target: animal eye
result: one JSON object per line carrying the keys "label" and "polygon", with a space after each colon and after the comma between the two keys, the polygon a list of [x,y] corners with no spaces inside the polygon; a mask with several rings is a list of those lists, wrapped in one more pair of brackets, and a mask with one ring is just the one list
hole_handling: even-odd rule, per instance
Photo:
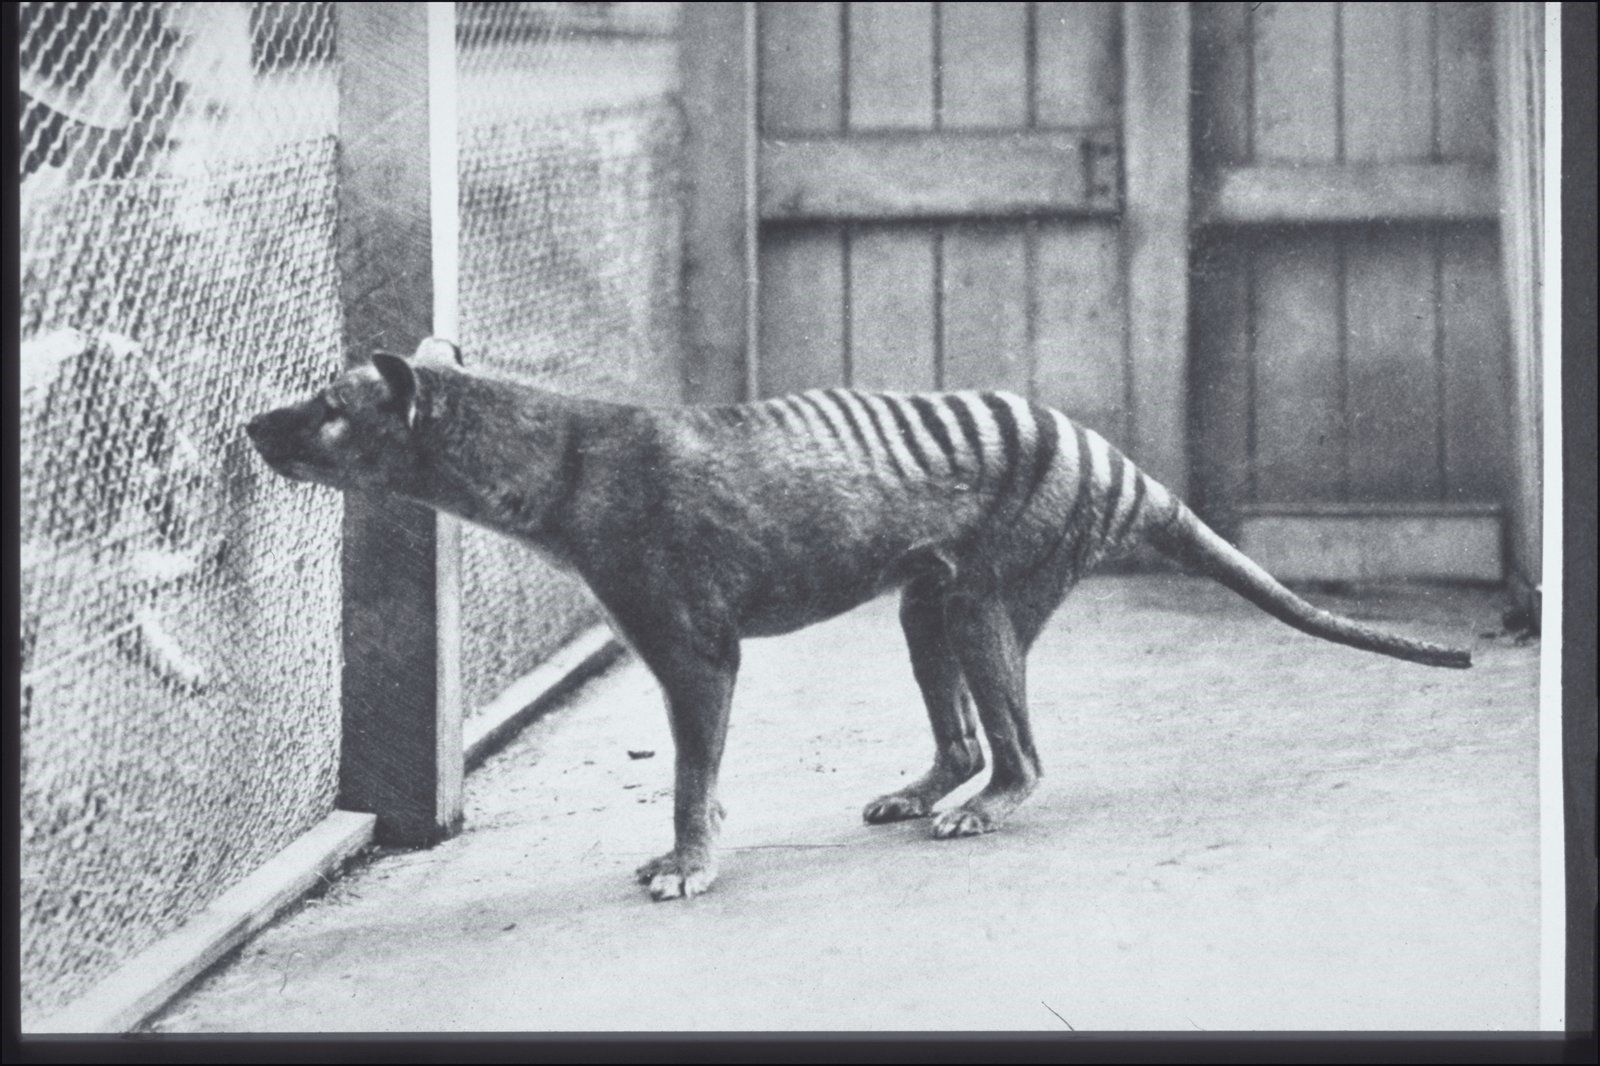
{"label": "animal eye", "polygon": [[323,397],[323,415],[324,421],[331,421],[335,419],[344,417],[344,409],[330,398]]}

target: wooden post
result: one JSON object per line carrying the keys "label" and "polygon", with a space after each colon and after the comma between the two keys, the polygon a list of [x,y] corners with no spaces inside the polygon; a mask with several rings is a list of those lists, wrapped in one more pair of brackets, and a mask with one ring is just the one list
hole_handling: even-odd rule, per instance
{"label": "wooden post", "polygon": [[1511,412],[1514,478],[1511,495],[1511,593],[1534,629],[1540,625],[1543,558],[1543,307],[1542,298],[1544,255],[1544,6],[1498,2],[1494,24],[1498,133],[1498,167],[1501,196],[1501,244],[1511,329]]}
{"label": "wooden post", "polygon": [[1187,488],[1187,416],[1190,190],[1190,15],[1188,3],[1124,3],[1125,87],[1123,122],[1125,201],[1123,228],[1127,284],[1130,439],[1137,462],[1180,496]]}
{"label": "wooden post", "polygon": [[[338,207],[339,260],[347,362],[359,366],[377,348],[407,355],[423,336],[455,330],[455,254],[454,4],[340,4],[338,29],[340,57]],[[378,841],[408,846],[430,846],[460,828],[462,763],[458,630],[459,564],[457,527],[428,509],[392,497],[351,493],[346,495],[343,567],[343,729],[338,806],[376,815]]]}
{"label": "wooden post", "polygon": [[683,312],[686,332],[685,398],[697,402],[732,402],[750,395],[755,372],[754,318],[756,271],[754,56],[755,3],[707,2],[683,5],[681,35],[682,94],[687,126],[684,139],[685,187]]}

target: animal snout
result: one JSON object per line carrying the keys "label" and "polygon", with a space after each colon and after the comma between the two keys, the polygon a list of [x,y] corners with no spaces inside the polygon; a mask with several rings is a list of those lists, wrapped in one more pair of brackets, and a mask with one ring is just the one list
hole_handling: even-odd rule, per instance
{"label": "animal snout", "polygon": [[293,420],[292,414],[281,410],[273,410],[255,416],[246,423],[245,430],[255,448],[264,458],[273,459],[286,450],[285,446],[289,436],[289,425]]}

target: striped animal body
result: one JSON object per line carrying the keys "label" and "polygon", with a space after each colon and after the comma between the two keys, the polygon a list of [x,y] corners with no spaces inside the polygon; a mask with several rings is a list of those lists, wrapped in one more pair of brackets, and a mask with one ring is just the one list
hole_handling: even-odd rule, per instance
{"label": "striped animal body", "polygon": [[900,620],[935,738],[934,764],[918,781],[867,803],[867,822],[929,817],[937,801],[985,768],[978,729],[987,737],[993,766],[987,787],[967,802],[933,817],[934,836],[955,837],[991,831],[1034,789],[1041,771],[1024,700],[1023,665],[1028,649],[1066,592],[1098,563],[1146,542],[1220,581],[1287,623],[1318,637],[1429,665],[1467,666],[1467,653],[1386,634],[1315,608],[1286,589],[1202,523],[1185,505],[1092,430],[1006,391],[903,394],[829,389],[727,407],[647,408],[576,399],[460,369],[454,359],[420,355],[411,361],[380,355],[308,401],[259,416],[248,429],[265,460],[286,475],[342,488],[383,488],[519,539],[582,576],[665,690],[676,749],[675,848],[638,871],[658,900],[704,892],[715,876],[713,845],[721,815],[715,789],[742,637],[781,634],[839,614],[891,589],[902,589]]}

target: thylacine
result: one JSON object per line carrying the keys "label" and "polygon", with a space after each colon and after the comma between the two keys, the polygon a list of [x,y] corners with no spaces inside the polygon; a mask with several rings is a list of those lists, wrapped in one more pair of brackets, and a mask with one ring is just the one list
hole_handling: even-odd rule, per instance
{"label": "thylacine", "polygon": [[453,345],[426,340],[413,360],[381,354],[302,403],[262,414],[247,427],[258,451],[281,474],[334,487],[390,491],[519,539],[581,575],[665,691],[676,750],[674,848],[637,871],[657,900],[703,893],[715,878],[714,842],[722,815],[714,793],[743,637],[779,634],[840,614],[894,587],[903,587],[900,618],[936,742],[933,766],[920,779],[865,806],[869,823],[929,816],[936,801],[984,769],[976,726],[988,737],[994,770],[981,793],[932,819],[934,836],[953,837],[992,831],[1033,790],[1041,772],[1024,701],[1024,656],[1063,595],[1097,562],[1145,541],[1220,581],[1286,623],[1322,638],[1428,665],[1468,667],[1469,653],[1390,635],[1317,609],[1287,590],[1197,519],[1189,509],[1097,435],[1057,413],[1002,391],[907,395],[829,389],[728,407],[647,408],[578,399],[463,370]]}

